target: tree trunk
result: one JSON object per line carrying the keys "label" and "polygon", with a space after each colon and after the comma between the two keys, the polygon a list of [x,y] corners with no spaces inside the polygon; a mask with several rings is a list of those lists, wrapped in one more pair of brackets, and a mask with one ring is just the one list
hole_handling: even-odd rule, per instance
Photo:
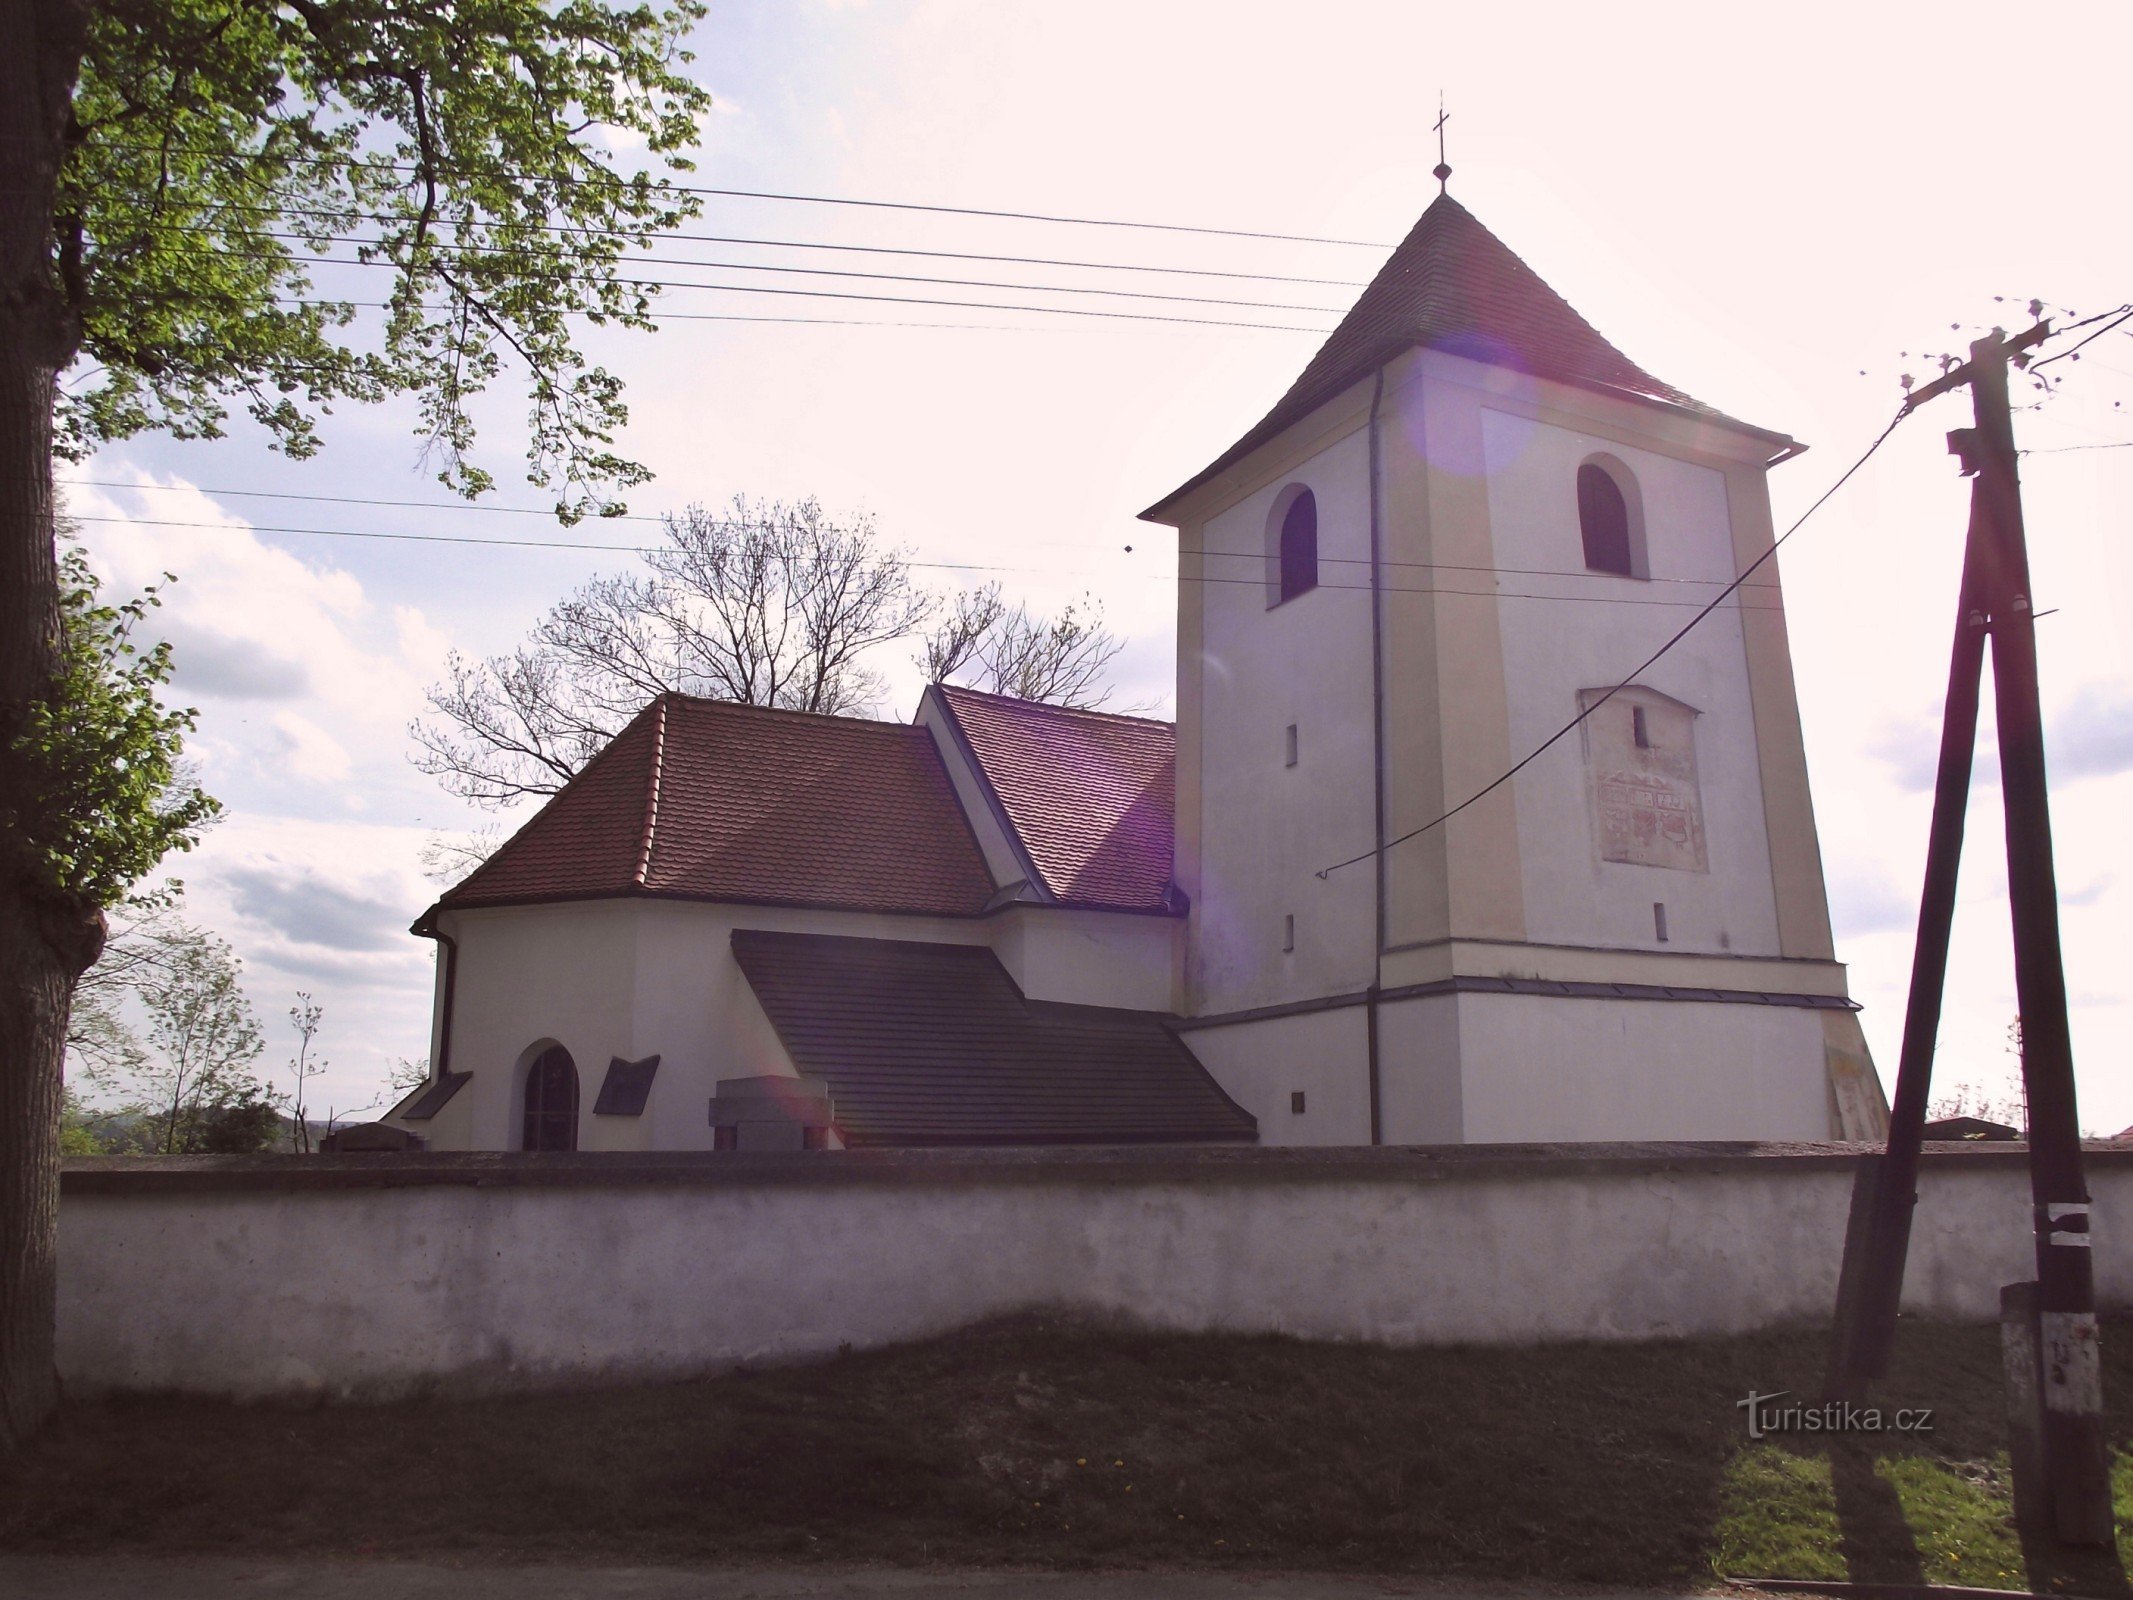
{"label": "tree trunk", "polygon": [[[48,693],[57,667],[58,630],[51,450],[56,381],[78,344],[78,321],[52,277],[53,197],[84,40],[86,10],[82,0],[0,0],[0,208],[0,800],[18,800],[22,765],[7,754],[23,728],[28,707]],[[59,1127],[65,1034],[73,983],[101,947],[102,916],[41,891],[24,858],[0,840],[0,1454],[19,1449],[48,1415],[57,1397],[54,1352]]]}

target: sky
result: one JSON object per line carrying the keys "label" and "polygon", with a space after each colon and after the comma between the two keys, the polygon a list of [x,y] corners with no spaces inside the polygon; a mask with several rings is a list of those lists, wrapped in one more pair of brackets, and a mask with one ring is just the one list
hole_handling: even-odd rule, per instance
{"label": "sky", "polygon": [[[1996,322],[2022,328],[2032,297],[2085,316],[2133,298],[2122,81],[2133,11],[2107,3],[1599,7],[912,0],[712,1],[690,70],[713,92],[694,181],[715,187],[1312,236],[1345,246],[765,200],[712,199],[692,232],[789,243],[666,245],[701,262],[852,265],[791,240],[1327,279],[1313,284],[872,256],[866,269],[1000,281],[999,290],[677,268],[661,276],[1009,305],[1045,304],[1203,318],[1200,324],[698,290],[669,293],[669,311],[824,321],[670,321],[655,334],[598,335],[587,348],[626,381],[632,420],[619,445],[657,474],[629,503],[641,515],[748,493],[864,512],[943,589],[989,579],[1046,609],[1090,593],[1128,644],[1115,666],[1119,701],[1170,709],[1176,567],[1169,532],[1135,519],[1262,415],[1349,302],[1434,194],[1440,91],[1455,195],[1636,363],[1708,403],[1811,445],[1770,480],[1779,527],[1797,518],[1889,420],[1901,387]],[[422,466],[410,407],[344,408],[325,421],[323,453],[292,464],[242,422],[214,443],[134,438],[71,470],[70,502],[97,565],[120,588],[176,574],[156,623],[176,645],[175,696],[201,713],[192,751],[228,815],[177,868],[190,914],[236,946],[283,1084],[298,990],[326,1006],[314,1106],[375,1106],[391,1060],[428,1051],[432,948],[405,930],[436,893],[418,864],[425,839],[486,822],[411,766],[406,729],[452,648],[476,657],[510,648],[552,602],[627,554],[377,541],[290,529],[631,543],[641,524],[558,530],[522,477],[523,399],[503,388],[482,410],[480,458],[500,479],[486,511],[452,506]],[[1923,408],[1780,555],[1836,938],[1883,1078],[1894,1077],[1968,495],[1943,436],[1970,419],[1960,396]],[[2133,806],[2133,568],[2124,514],[2133,486],[2133,340],[2120,331],[2059,366],[2060,391],[2018,416],[2037,605],[2063,923],[2083,1124],[2104,1133],[2133,1124],[2127,825]],[[1988,702],[1936,1082],[2004,1096],[2015,996]],[[1153,289],[1258,307],[1046,293],[1028,285]],[[918,675],[892,650],[884,715],[909,716]]]}

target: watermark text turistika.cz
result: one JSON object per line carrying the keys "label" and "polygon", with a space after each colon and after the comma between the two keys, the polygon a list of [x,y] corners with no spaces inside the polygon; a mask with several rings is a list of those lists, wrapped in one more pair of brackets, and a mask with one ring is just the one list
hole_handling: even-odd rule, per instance
{"label": "watermark text turistika.cz", "polygon": [[1746,1412],[1748,1435],[1752,1441],[1783,1433],[1927,1433],[1933,1431],[1933,1408],[1890,1409],[1835,1400],[1811,1404],[1797,1400],[1782,1405],[1791,1392],[1781,1391],[1765,1395],[1752,1390],[1748,1397],[1735,1405]]}

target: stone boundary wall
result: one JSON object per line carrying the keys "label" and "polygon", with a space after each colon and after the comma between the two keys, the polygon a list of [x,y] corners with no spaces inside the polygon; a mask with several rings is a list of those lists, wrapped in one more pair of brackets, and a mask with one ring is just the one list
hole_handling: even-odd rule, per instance
{"label": "stone boundary wall", "polygon": [[[1122,1316],[1153,1327],[1416,1343],[1662,1338],[1827,1321],[1859,1146],[1640,1144],[1362,1149],[1150,1148],[540,1156],[465,1154],[71,1159],[62,1172],[58,1357],[70,1392],[175,1391],[239,1397],[451,1395],[686,1376],[922,1337],[1016,1309],[1051,1307]],[[2025,1152],[2007,1146],[1927,1146],[1905,1295],[1907,1311],[1944,1320],[1993,1318],[2000,1284],[2033,1276]],[[2098,1295],[2106,1309],[2133,1309],[2133,1146],[2090,1146]]]}

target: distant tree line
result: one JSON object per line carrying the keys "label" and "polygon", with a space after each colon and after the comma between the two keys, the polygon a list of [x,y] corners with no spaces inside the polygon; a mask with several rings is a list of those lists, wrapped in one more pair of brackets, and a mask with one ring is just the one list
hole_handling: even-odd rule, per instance
{"label": "distant tree line", "polygon": [[[242,962],[224,939],[180,917],[175,892],[150,903],[133,902],[114,911],[104,953],[78,983],[67,1036],[68,1077],[61,1112],[63,1154],[240,1154],[276,1150],[310,1152],[321,1126],[313,1114],[314,1083],[330,1065],[317,1048],[326,1012],[310,994],[299,992],[287,1014],[298,1043],[286,1066],[286,1089],[256,1072],[264,1037],[242,984]],[[427,1061],[401,1061],[392,1070],[385,1092],[395,1096],[427,1078]],[[352,1110],[328,1105],[324,1127],[376,1110],[377,1101]]]}

